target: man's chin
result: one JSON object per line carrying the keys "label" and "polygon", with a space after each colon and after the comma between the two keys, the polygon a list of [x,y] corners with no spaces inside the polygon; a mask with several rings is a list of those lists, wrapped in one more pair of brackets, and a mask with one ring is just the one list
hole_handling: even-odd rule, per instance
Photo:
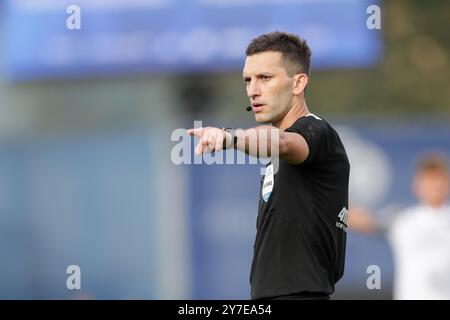
{"label": "man's chin", "polygon": [[255,115],[255,120],[256,122],[266,124],[271,122],[269,118],[262,116],[264,115],[256,114]]}

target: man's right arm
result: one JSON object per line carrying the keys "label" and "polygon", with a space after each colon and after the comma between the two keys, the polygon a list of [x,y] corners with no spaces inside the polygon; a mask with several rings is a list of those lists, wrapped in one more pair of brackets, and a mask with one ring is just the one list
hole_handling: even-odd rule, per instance
{"label": "man's right arm", "polygon": [[309,154],[309,148],[305,139],[299,134],[292,132],[284,132],[272,126],[259,126],[247,130],[241,129],[236,129],[234,133],[238,139],[234,146],[233,138],[230,133],[221,128],[210,127],[190,129],[186,132],[191,135],[196,136],[200,139],[195,150],[196,154],[201,154],[205,152],[221,151],[225,143],[226,148],[234,147],[238,150],[242,151],[254,157],[268,158],[273,157],[281,159],[293,164],[299,164],[306,160]]}

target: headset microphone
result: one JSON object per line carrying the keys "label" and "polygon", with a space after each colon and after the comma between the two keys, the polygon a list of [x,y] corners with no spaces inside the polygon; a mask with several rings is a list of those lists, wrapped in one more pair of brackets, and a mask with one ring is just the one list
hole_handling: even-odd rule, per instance
{"label": "headset microphone", "polygon": [[250,112],[251,110],[252,112],[252,107],[251,106],[247,106],[246,109],[246,111]]}

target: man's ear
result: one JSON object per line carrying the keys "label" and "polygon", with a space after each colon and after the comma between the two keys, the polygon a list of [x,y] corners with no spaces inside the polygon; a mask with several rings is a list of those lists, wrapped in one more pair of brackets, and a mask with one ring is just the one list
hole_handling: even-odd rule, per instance
{"label": "man's ear", "polygon": [[293,92],[294,95],[298,95],[302,93],[306,87],[308,82],[308,75],[303,73],[299,74],[294,75]]}

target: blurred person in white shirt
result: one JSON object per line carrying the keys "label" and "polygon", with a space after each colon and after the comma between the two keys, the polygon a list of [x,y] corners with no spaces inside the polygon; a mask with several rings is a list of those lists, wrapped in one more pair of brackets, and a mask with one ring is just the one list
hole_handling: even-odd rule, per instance
{"label": "blurred person in white shirt", "polygon": [[418,200],[417,204],[398,213],[393,218],[386,221],[362,208],[354,207],[350,209],[349,220],[349,227],[354,230],[369,234],[385,231],[392,250],[395,271],[394,276],[394,299],[405,300],[450,299],[450,207],[448,203],[450,191],[450,177],[446,159],[441,153],[426,154],[420,160],[412,184],[412,192]]}

